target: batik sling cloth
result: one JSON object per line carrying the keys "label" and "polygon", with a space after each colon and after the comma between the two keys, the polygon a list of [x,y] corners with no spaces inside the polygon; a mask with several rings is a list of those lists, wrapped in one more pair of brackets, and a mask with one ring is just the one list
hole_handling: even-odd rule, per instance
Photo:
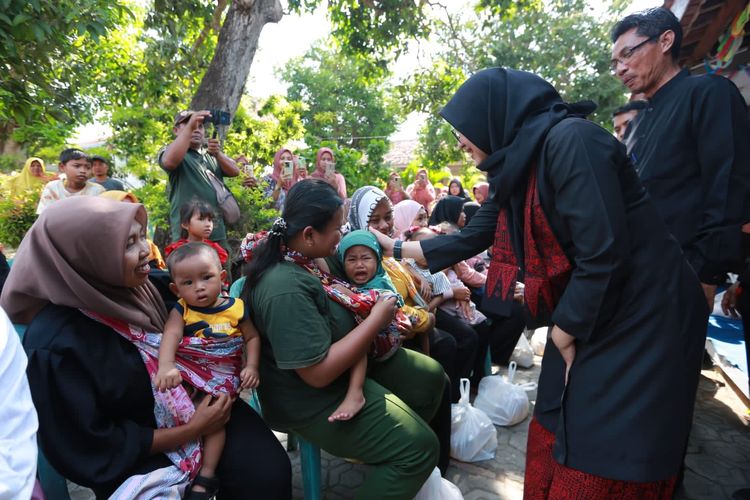
{"label": "batik sling cloth", "polygon": [[[214,396],[225,393],[233,397],[237,394],[240,381],[238,375],[241,366],[243,339],[239,337],[228,337],[224,339],[183,337],[178,347],[174,361],[184,380],[201,391]],[[89,311],[81,310],[86,316],[113,329],[137,348],[150,377],[154,402],[154,414],[158,428],[171,428],[186,424],[193,416],[196,408],[185,387],[181,385],[161,393],[155,386],[154,380],[158,371],[158,353],[162,334],[145,331],[139,327]],[[111,499],[140,498],[180,498],[191,481],[198,473],[201,467],[201,444],[198,439],[184,444],[170,452],[165,453],[174,466],[155,470],[150,473],[130,477],[112,494]]]}

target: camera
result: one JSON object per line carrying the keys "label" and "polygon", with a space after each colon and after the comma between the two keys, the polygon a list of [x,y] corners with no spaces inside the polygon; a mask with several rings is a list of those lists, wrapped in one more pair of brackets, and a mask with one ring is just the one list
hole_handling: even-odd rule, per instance
{"label": "camera", "polygon": [[229,112],[215,109],[207,110],[210,112],[210,116],[209,116],[204,119],[204,124],[212,123],[216,126],[225,126],[230,125],[231,121]]}

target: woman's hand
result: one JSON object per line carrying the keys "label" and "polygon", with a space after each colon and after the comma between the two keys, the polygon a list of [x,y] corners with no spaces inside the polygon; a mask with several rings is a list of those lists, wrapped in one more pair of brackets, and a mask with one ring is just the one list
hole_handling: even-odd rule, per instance
{"label": "woman's hand", "polygon": [[721,306],[722,310],[726,315],[730,315],[735,318],[739,317],[736,307],[737,295],[738,297],[739,281],[729,287],[725,292],[722,299]]}
{"label": "woman's hand", "polygon": [[569,371],[575,358],[576,354],[575,337],[567,333],[557,326],[554,326],[551,333],[551,338],[557,348],[561,354],[566,364],[565,379],[565,383],[567,386]]}
{"label": "woman's hand", "polygon": [[384,256],[393,256],[393,248],[395,240],[377,230],[373,226],[369,226],[369,230],[377,239],[381,247]]}
{"label": "woman's hand", "polygon": [[229,420],[233,400],[226,394],[221,393],[218,397],[214,397],[207,395],[203,398],[197,407],[195,412],[188,425],[192,426],[195,432],[200,436],[211,434],[223,428]]}
{"label": "woman's hand", "polygon": [[515,288],[514,289],[514,293],[513,300],[523,305],[525,302],[525,297],[524,292],[525,288],[524,284],[520,282],[516,282]]}
{"label": "woman's hand", "polygon": [[393,295],[388,295],[386,296],[381,296],[371,310],[371,312],[368,318],[375,318],[375,321],[380,321],[379,331],[391,323],[394,317],[397,307],[396,297]]}

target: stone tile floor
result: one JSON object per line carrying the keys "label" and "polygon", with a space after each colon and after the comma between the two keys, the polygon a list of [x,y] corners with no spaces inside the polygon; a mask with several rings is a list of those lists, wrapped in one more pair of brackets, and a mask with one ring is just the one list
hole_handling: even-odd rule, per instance
{"label": "stone tile floor", "polygon": [[[680,500],[711,500],[730,499],[733,491],[742,487],[750,487],[750,426],[745,419],[746,409],[739,399],[726,384],[720,374],[709,368],[703,370],[699,386],[693,427],[688,450],[684,483],[675,497]],[[465,463],[452,460],[446,478],[459,487],[466,500],[514,500],[522,498],[525,463],[526,437],[530,418],[510,428],[497,427],[498,447],[495,459],[476,463]],[[367,473],[369,466],[352,464],[322,452],[322,471],[324,498],[331,500],[351,499]],[[299,452],[290,452],[294,473],[294,499],[303,499]],[[518,369],[515,382],[538,381],[541,358],[536,357],[534,367],[527,370]],[[535,391],[528,393],[533,404],[536,397]]]}
{"label": "stone tile floor", "polygon": [[[684,484],[675,496],[679,500],[718,500],[731,498],[733,490],[750,486],[750,425],[746,420],[747,409],[713,368],[703,369],[699,386],[693,426],[687,454]],[[530,418],[510,428],[497,427],[498,447],[495,459],[476,463],[452,461],[446,477],[460,488],[466,500],[513,500],[522,499],[526,440]],[[329,500],[351,499],[368,472],[368,466],[353,464],[323,452],[322,457],[322,473],[324,497]],[[299,451],[290,452],[294,474],[293,494],[295,499],[303,499]],[[516,382],[538,381],[541,358],[536,357],[535,366],[527,370],[519,370],[516,375]],[[93,497],[87,490],[71,485],[71,500],[86,500]],[[530,400],[535,402],[536,392],[529,392]],[[279,438],[285,445],[286,435],[278,434]]]}

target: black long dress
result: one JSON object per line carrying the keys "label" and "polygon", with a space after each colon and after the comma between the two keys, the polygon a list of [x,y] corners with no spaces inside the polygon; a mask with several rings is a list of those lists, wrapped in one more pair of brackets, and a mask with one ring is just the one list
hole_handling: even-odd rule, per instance
{"label": "black long dress", "polygon": [[[149,453],[155,428],[154,401],[148,374],[137,349],[113,330],[85,316],[76,309],[49,304],[34,319],[26,331],[23,343],[29,359],[27,371],[33,400],[39,416],[39,445],[50,463],[66,478],[94,490],[98,498],[106,498],[129,476],[172,465],[166,455]],[[217,471],[221,486],[219,499],[263,498],[291,499],[291,471],[289,459],[279,442],[261,419],[246,403],[239,400],[233,406],[230,420],[226,427],[227,439]]]}
{"label": "black long dress", "polygon": [[[674,477],[680,466],[689,431],[705,339],[708,310],[697,277],[685,259],[676,240],[671,237],[620,145],[611,134],[585,119],[567,117],[550,129],[537,155],[539,197],[551,228],[573,267],[572,276],[552,315],[552,322],[576,338],[577,355],[571,369],[567,390],[564,386],[564,363],[557,348],[549,340],[544,354],[535,414],[542,425],[556,435],[555,458],[563,465],[609,479],[645,482]],[[431,269],[438,270],[476,254],[492,245],[499,211],[498,205],[487,201],[461,232],[420,242]]]}

